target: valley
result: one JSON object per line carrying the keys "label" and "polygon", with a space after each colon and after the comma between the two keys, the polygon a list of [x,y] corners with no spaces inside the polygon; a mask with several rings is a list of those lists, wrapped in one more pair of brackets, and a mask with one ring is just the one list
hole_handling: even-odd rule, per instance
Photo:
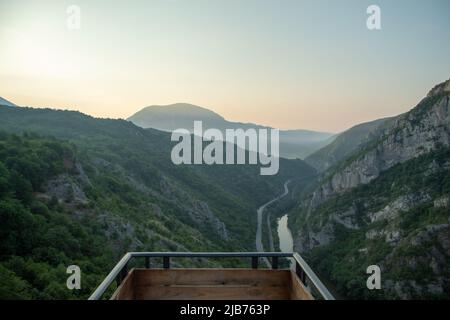
{"label": "valley", "polygon": [[[78,112],[5,106],[0,107],[0,259],[0,298],[13,296],[20,299],[85,299],[120,256],[128,251],[262,251],[270,249],[299,252],[327,281],[339,297],[354,299],[444,299],[449,295],[450,235],[450,152],[450,80],[433,88],[417,106],[405,114],[358,125],[330,140],[326,146],[302,160],[279,158],[279,173],[272,176],[261,176],[258,166],[247,164],[230,166],[174,164],[169,157],[176,141],[171,141],[170,133],[150,128],[145,129],[125,120],[97,119]],[[85,271],[84,287],[76,293],[64,290],[65,266],[74,262]],[[379,265],[382,273],[383,290],[372,291],[365,289],[367,265]],[[232,259],[219,261],[195,260],[174,262],[174,266],[240,266],[243,262]],[[263,264],[271,266],[266,258]]]}
{"label": "valley", "polygon": [[[254,213],[260,204],[271,200],[283,187],[284,182],[293,177],[309,176],[314,170],[301,160],[280,159],[280,172],[274,176],[260,176],[258,167],[250,165],[228,166],[175,166],[170,159],[171,142],[170,134],[152,129],[142,129],[126,121],[97,119],[75,112],[25,108],[0,108],[0,214],[2,218],[0,265],[3,285],[0,289],[0,296],[7,297],[11,291],[17,291],[17,297],[47,299],[58,298],[71,299],[87,297],[119,257],[127,251],[253,251],[257,218]],[[63,266],[76,263],[87,274],[81,291],[73,293],[64,289],[66,277]],[[182,265],[219,265],[217,261],[174,261]],[[238,266],[244,262],[231,259],[221,262],[222,266]],[[42,282],[39,277],[47,277],[53,281]]]}
{"label": "valley", "polygon": [[[169,1],[14,1],[0,0],[0,300],[68,300],[150,300],[167,317],[223,317],[224,306],[207,300],[231,300],[231,315],[244,316],[248,300],[450,300],[450,64],[450,0],[384,0],[374,4],[359,0]],[[286,303],[267,302],[264,316],[278,318]],[[319,311],[331,310],[302,302],[287,303],[299,317],[306,304]]]}

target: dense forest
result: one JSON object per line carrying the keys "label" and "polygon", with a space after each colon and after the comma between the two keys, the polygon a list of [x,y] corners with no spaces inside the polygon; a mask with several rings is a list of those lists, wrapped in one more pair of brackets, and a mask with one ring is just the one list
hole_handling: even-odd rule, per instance
{"label": "dense forest", "polygon": [[[284,181],[294,177],[311,176],[315,171],[301,160],[282,160],[278,176],[259,176],[259,167],[247,165],[235,166],[174,166],[170,160],[171,143],[169,134],[150,129],[142,129],[124,120],[100,120],[74,112],[24,108],[0,108],[1,143],[0,148],[0,221],[0,255],[1,281],[0,298],[51,299],[86,298],[100,282],[124,253],[130,251],[253,251],[256,226],[256,207],[281,192]],[[66,267],[72,264],[80,266],[82,273],[82,289],[71,291],[66,288]],[[239,260],[209,261],[174,261],[174,265],[216,266],[221,265],[240,266],[249,262]]]}
{"label": "dense forest", "polygon": [[[42,194],[44,182],[61,174],[71,174],[75,160],[76,148],[72,144],[51,139],[27,135],[21,136],[2,133],[0,137],[0,293],[0,299],[46,299],[55,298],[62,299],[82,297],[89,293],[89,289],[98,282],[110,264],[112,255],[106,244],[106,238],[99,235],[98,230],[102,224],[88,216],[78,219],[74,218],[56,197],[48,198]],[[71,264],[78,264],[86,273],[83,277],[84,285],[82,290],[71,292],[65,287],[66,267]]]}

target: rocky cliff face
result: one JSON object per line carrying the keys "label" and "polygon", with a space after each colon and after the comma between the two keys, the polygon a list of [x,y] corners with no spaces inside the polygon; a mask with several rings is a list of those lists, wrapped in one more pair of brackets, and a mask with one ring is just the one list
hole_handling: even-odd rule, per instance
{"label": "rocky cliff face", "polygon": [[[101,158],[94,158],[92,162],[92,168],[98,171],[107,170],[114,173],[138,192],[168,202],[194,223],[199,230],[205,229],[210,230],[224,241],[230,240],[230,234],[224,222],[220,220],[206,202],[197,199],[193,196],[180,188],[166,176],[162,176],[160,182],[160,190],[154,190],[149,188],[135,179],[122,167],[111,163]],[[38,194],[40,198],[49,200],[54,199],[74,215],[79,218],[92,213],[89,200],[83,190],[94,187],[80,163],[74,163],[71,174],[62,174],[48,181],[45,185],[45,193]],[[106,233],[115,249],[119,250],[121,243],[129,242],[127,250],[136,250],[144,245],[137,235],[139,234],[137,225],[124,218],[116,217],[107,210],[98,210],[102,212],[98,218],[106,227]],[[168,236],[140,226],[142,230],[140,232],[150,237],[161,239],[159,245],[172,251],[189,251],[183,244],[171,240]],[[157,204],[149,202],[146,207],[140,209],[148,215],[148,219],[155,218],[159,220],[171,220]]]}
{"label": "rocky cliff face", "polygon": [[306,158],[305,161],[320,172],[323,172],[335,165],[339,162],[365,146],[369,142],[379,138],[383,133],[385,129],[391,125],[393,118],[384,118],[373,121],[357,125],[338,135],[334,141]]}
{"label": "rocky cliff face", "polygon": [[449,110],[450,90],[450,80],[432,89],[427,97],[420,102],[418,106],[409,112],[396,118],[380,138],[371,142],[359,154],[355,155],[336,168],[330,168],[331,173],[327,173],[321,186],[313,193],[310,203],[310,208],[313,209],[334,195],[344,192],[361,184],[366,184],[378,177],[380,173],[398,164],[427,153],[441,147],[450,145],[450,114]]}
{"label": "rocky cliff face", "polygon": [[[450,116],[449,112],[450,80],[437,86],[411,111],[393,119],[380,135],[327,171],[310,193],[301,199],[299,206],[291,215],[295,249],[309,258],[314,267],[334,281],[342,294],[357,298],[441,298],[450,293],[450,250]],[[373,264],[379,265],[383,275],[383,290],[375,293],[365,289],[365,268]]]}
{"label": "rocky cliff face", "polygon": [[441,94],[448,92],[450,92],[450,80],[447,81],[437,85],[432,89],[430,91],[428,95],[427,96],[429,97]]}
{"label": "rocky cliff face", "polygon": [[217,217],[210,208],[207,202],[193,198],[189,193],[185,192],[179,188],[166,177],[163,177],[160,183],[163,194],[165,196],[169,199],[173,205],[178,207],[184,212],[197,224],[199,228],[203,227],[211,230],[219,236],[224,241],[228,241],[230,238],[229,232],[224,222]]}

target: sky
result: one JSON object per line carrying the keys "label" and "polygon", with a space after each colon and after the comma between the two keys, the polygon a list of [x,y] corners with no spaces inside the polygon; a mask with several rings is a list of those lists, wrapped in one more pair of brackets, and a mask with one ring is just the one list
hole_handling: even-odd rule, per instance
{"label": "sky", "polygon": [[[415,106],[434,85],[450,78],[450,0],[310,0],[151,0],[143,1],[69,0],[0,0],[0,96],[18,105],[76,110],[96,117],[111,118],[126,118],[146,106],[186,102],[209,108],[231,121],[250,122],[286,129],[304,129],[339,132],[359,123],[405,112]],[[381,30],[369,30],[366,25],[368,5],[377,4],[381,10]],[[70,15],[66,11],[71,4],[80,7],[80,29],[68,29],[67,21]]]}

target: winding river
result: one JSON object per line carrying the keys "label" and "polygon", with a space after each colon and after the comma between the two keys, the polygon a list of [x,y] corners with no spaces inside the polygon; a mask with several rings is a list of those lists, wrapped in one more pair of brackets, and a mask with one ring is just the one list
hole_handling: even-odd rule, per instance
{"label": "winding river", "polygon": [[[289,192],[288,185],[290,181],[286,181],[284,184],[284,192],[280,195],[271,200],[263,205],[257,209],[257,227],[255,245],[256,243],[256,250],[259,252],[264,252],[264,247],[262,241],[262,226],[263,214],[266,207],[275,202],[286,196]],[[270,267],[270,263],[268,259],[267,258],[263,258],[263,260],[268,267]],[[287,228],[287,223],[286,226]],[[281,239],[280,242],[281,244]]]}
{"label": "winding river", "polygon": [[278,232],[280,250],[283,252],[292,252],[294,251],[293,238],[290,230],[288,226],[288,216],[287,214],[278,219],[277,234]]}
{"label": "winding river", "polygon": [[[286,214],[277,220],[277,232],[279,240],[279,247],[282,252],[294,252],[293,238],[290,230],[288,226],[288,215]],[[256,244],[256,248],[258,252],[263,252],[264,248],[262,242],[262,228],[263,214],[266,207],[271,204],[277,201],[286,196],[289,192],[288,185],[290,181],[286,181],[284,185],[284,192],[270,201],[264,204],[258,208],[257,213],[257,221]],[[326,280],[322,278],[322,280],[327,287],[337,299],[345,299],[345,297],[337,293],[337,292],[333,284]],[[271,265],[267,258],[262,259],[269,269]],[[274,248],[272,237],[269,236],[269,239],[271,248]],[[267,219],[267,224],[270,232],[271,232],[270,223],[270,219]],[[294,268],[294,263],[292,259],[291,260],[290,268]]]}

